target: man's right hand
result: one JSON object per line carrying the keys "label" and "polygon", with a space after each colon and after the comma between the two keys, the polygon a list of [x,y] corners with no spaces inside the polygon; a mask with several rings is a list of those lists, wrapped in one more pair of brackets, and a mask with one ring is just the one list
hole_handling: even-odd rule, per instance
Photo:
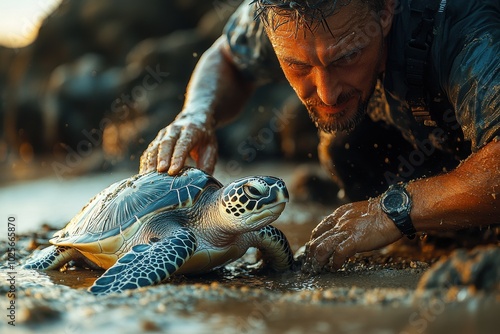
{"label": "man's right hand", "polygon": [[196,163],[197,167],[211,174],[213,172],[217,157],[217,142],[213,122],[199,114],[184,115],[181,113],[170,125],[165,128],[161,129],[156,137],[150,144],[141,157],[140,162],[140,174],[155,170],[159,172],[167,172],[171,175],[178,173],[185,163],[189,155]]}
{"label": "man's right hand", "polygon": [[144,173],[151,171],[167,172],[171,175],[177,174],[186,163],[186,158],[191,157],[195,162],[197,167],[211,174],[214,170],[218,152],[215,131],[216,124],[220,126],[235,117],[242,109],[243,105],[255,88],[255,82],[243,79],[241,74],[231,57],[227,40],[224,34],[203,54],[196,66],[188,85],[184,106],[182,111],[170,125],[161,130],[141,156],[139,172]]}

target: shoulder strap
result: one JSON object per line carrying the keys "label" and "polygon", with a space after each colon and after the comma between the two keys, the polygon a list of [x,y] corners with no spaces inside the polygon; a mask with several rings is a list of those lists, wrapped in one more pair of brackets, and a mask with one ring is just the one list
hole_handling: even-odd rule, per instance
{"label": "shoulder strap", "polygon": [[422,122],[430,121],[431,118],[428,106],[424,78],[428,56],[432,42],[435,15],[442,0],[430,0],[426,1],[418,0],[410,0],[411,22],[411,27],[412,35],[406,46],[406,81],[408,88],[406,99],[416,120]]}

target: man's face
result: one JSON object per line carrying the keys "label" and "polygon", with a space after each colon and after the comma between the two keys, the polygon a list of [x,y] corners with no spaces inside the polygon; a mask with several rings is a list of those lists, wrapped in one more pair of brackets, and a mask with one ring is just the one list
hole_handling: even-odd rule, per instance
{"label": "man's face", "polygon": [[356,0],[340,9],[326,19],[329,29],[319,26],[313,33],[302,26],[297,29],[296,22],[291,21],[274,30],[270,27],[265,28],[269,37],[285,75],[298,96],[307,108],[310,116],[318,128],[327,132],[352,129],[364,116],[369,99],[375,87],[378,74],[385,70],[385,53],[384,38],[391,27],[387,17],[381,19],[373,14],[367,6],[360,6]]}

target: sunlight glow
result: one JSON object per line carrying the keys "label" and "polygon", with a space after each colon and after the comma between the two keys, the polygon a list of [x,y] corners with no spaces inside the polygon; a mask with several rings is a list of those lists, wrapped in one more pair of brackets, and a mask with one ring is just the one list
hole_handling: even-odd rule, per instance
{"label": "sunlight glow", "polygon": [[63,0],[2,0],[0,3],[0,45],[14,48],[26,46],[32,42],[36,38],[40,26],[42,22],[59,4]]}

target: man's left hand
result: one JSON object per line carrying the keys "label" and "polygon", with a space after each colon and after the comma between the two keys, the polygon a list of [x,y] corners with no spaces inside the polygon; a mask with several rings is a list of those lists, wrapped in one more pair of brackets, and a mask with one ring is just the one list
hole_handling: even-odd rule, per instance
{"label": "man's left hand", "polygon": [[350,203],[340,207],[327,217],[313,230],[310,241],[306,245],[306,257],[302,269],[303,271],[314,274],[324,269],[331,271],[341,268],[347,259],[357,253],[377,249],[397,241],[402,235],[393,222],[380,208],[379,198],[365,201]]}

